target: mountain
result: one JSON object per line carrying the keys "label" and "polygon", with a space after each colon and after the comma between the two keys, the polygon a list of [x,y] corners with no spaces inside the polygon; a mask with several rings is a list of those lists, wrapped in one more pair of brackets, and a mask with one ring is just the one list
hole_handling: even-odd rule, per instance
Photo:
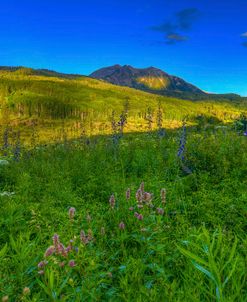
{"label": "mountain", "polygon": [[156,94],[168,96],[181,98],[183,99],[200,100],[212,98],[215,99],[224,99],[233,100],[241,98],[241,97],[235,94],[223,94],[219,95],[215,94],[209,94],[205,92],[193,85],[189,83],[178,77],[170,75],[167,73],[157,68],[153,67],[146,68],[142,69],[135,68],[131,66],[127,65],[122,66],[120,65],[114,65],[114,66],[103,68],[96,71],[91,74],[90,73],[90,77],[103,80],[116,85],[125,86],[137,89]]}

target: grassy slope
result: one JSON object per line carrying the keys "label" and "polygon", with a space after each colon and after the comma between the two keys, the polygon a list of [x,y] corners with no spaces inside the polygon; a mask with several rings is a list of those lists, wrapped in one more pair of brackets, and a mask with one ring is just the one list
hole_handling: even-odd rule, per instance
{"label": "grassy slope", "polygon": [[111,133],[111,117],[113,110],[118,116],[124,108],[124,104],[128,101],[129,105],[128,122],[126,131],[130,132],[135,131],[145,131],[147,128],[147,122],[144,117],[149,107],[152,113],[153,129],[156,128],[156,119],[158,104],[160,101],[163,112],[163,126],[166,128],[176,128],[181,126],[181,121],[186,117],[192,124],[197,116],[202,115],[215,118],[222,122],[230,122],[242,112],[246,111],[245,105],[223,102],[208,101],[202,102],[194,102],[165,97],[158,96],[128,88],[116,86],[86,77],[81,77],[77,79],[68,79],[31,75],[26,71],[27,73],[0,71],[0,101],[1,107],[0,124],[4,125],[8,124],[21,130],[23,136],[30,136],[30,126],[35,119],[36,129],[41,140],[51,140],[60,131],[64,123],[63,119],[66,118],[65,124],[69,129],[77,126],[77,132],[79,132],[78,126],[75,122],[82,124],[88,134]]}

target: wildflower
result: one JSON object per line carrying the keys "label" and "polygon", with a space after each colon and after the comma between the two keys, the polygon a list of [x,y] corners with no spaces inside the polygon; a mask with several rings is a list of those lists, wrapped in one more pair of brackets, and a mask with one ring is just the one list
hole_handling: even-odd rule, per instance
{"label": "wildflower", "polygon": [[124,230],[125,229],[125,225],[124,222],[120,222],[119,227],[120,230]]}
{"label": "wildflower", "polygon": [[131,192],[129,187],[126,192],[126,199],[129,200],[130,198],[130,194]]}
{"label": "wildflower", "polygon": [[160,192],[161,196],[161,200],[162,204],[165,204],[166,202],[166,189],[162,188],[164,189],[161,189],[161,194]]}
{"label": "wildflower", "polygon": [[150,202],[152,199],[152,194],[147,192],[144,192],[143,196],[143,200],[147,202]]}
{"label": "wildflower", "polygon": [[38,268],[42,268],[45,267],[46,264],[47,266],[48,262],[46,261],[42,261],[38,263]]}
{"label": "wildflower", "polygon": [[141,232],[146,232],[147,230],[147,228],[141,228]]}
{"label": "wildflower", "polygon": [[75,215],[75,211],[76,211],[74,207],[71,207],[69,210],[69,217],[72,221]]}
{"label": "wildflower", "polygon": [[2,302],[6,302],[9,301],[9,297],[7,295],[3,297],[2,298]]}
{"label": "wildflower", "polygon": [[164,209],[160,208],[157,208],[157,213],[160,215],[164,215]]}
{"label": "wildflower", "polygon": [[140,189],[143,195],[144,192],[144,183],[143,181],[140,185],[140,186],[139,190]]}
{"label": "wildflower", "polygon": [[133,211],[134,209],[134,207],[130,207],[129,210],[129,211]]}
{"label": "wildflower", "polygon": [[143,215],[138,213],[139,212],[135,212],[134,215],[138,220],[143,220]]}
{"label": "wildflower", "polygon": [[246,131],[242,134],[245,136],[247,136],[247,131]]}
{"label": "wildflower", "polygon": [[44,257],[48,257],[52,255],[55,251],[55,247],[54,246],[50,246],[46,251],[44,255]]}
{"label": "wildflower", "polygon": [[89,241],[84,231],[85,230],[81,230],[80,237],[81,242],[84,244],[88,244]]}
{"label": "wildflower", "polygon": [[115,198],[113,194],[112,194],[109,200],[110,205],[112,209],[115,207]]}
{"label": "wildflower", "polygon": [[70,267],[75,267],[76,265],[75,260],[70,260],[68,264]]}
{"label": "wildflower", "polygon": [[59,239],[59,235],[55,234],[54,235],[52,239],[53,239],[53,244],[55,247],[56,248],[60,242]]}
{"label": "wildflower", "polygon": [[44,275],[44,270],[41,270],[39,271],[38,272],[39,275]]}
{"label": "wildflower", "polygon": [[138,204],[137,206],[139,209],[143,208],[143,205],[142,204]]}
{"label": "wildflower", "polygon": [[137,202],[141,203],[143,199],[143,197],[142,190],[139,188],[136,193],[136,198]]}
{"label": "wildflower", "polygon": [[139,220],[143,220],[143,215],[141,214],[139,214],[137,218]]}
{"label": "wildflower", "polygon": [[30,294],[30,288],[26,287],[23,289],[23,295],[27,296],[28,295]]}

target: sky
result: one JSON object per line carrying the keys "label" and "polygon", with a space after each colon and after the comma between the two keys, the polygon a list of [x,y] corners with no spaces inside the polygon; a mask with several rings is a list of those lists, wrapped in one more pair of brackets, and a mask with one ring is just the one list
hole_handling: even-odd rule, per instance
{"label": "sky", "polygon": [[45,68],[67,73],[75,73],[87,75],[100,68],[116,64],[129,65],[139,68],[143,68],[153,66],[161,69],[172,75],[178,76],[208,92],[221,93],[234,92],[247,97],[247,0],[119,0],[1,0],[0,7],[0,66],[24,66],[36,68]]}

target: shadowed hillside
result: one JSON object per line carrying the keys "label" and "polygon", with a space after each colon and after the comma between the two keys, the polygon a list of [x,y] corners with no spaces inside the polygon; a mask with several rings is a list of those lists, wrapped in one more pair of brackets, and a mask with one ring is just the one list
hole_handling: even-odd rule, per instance
{"label": "shadowed hillside", "polygon": [[[88,135],[101,134],[108,134],[112,132],[113,121],[117,122],[124,111],[128,116],[125,128],[126,132],[139,131],[145,131],[149,128],[153,130],[162,127],[170,129],[180,127],[185,118],[191,125],[196,124],[203,118],[206,124],[207,119],[214,119],[224,123],[230,122],[237,118],[241,113],[246,112],[246,107],[244,102],[237,104],[230,102],[218,102],[214,101],[194,102],[163,96],[148,93],[126,87],[122,87],[87,77],[67,75],[45,70],[35,70],[28,68],[0,68],[0,102],[1,106],[0,119],[1,125],[6,125],[22,132],[22,136],[29,136],[34,125],[41,141],[54,139],[62,131],[69,132],[68,136],[78,136],[82,131]],[[167,85],[166,81],[154,82],[151,77],[148,82],[140,78],[140,82],[152,85],[157,88],[161,85]],[[162,116],[160,123],[158,116]]]}

